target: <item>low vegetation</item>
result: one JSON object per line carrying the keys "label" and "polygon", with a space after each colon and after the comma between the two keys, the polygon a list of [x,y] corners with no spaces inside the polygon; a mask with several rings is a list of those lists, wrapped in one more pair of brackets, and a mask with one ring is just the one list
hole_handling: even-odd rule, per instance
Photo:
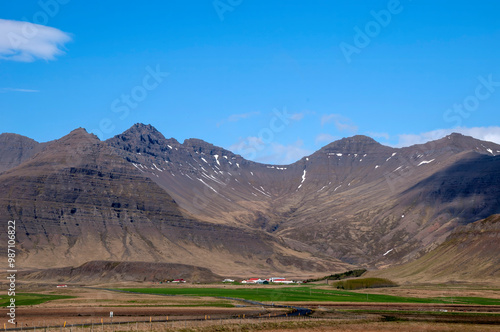
{"label": "low vegetation", "polygon": [[[17,293],[15,297],[16,301],[16,306],[20,306],[35,305],[54,300],[63,299],[75,298],[74,296],[56,295],[41,294],[29,293]],[[0,295],[0,307],[6,307],[10,302],[10,297],[6,295]]]}
{"label": "low vegetation", "polygon": [[361,278],[359,279],[352,279],[340,281],[335,283],[334,286],[338,289],[352,290],[370,288],[394,287],[399,286],[392,281],[388,279],[380,278]]}
{"label": "low vegetation", "polygon": [[358,269],[356,270],[351,270],[341,273],[334,274],[327,276],[321,277],[323,278],[310,279],[304,280],[304,283],[317,282],[317,281],[328,280],[340,280],[350,278],[354,278],[362,276],[368,270],[364,269]]}
{"label": "low vegetation", "polygon": [[492,299],[472,297],[459,297],[451,298],[447,297],[429,298],[422,298],[404,297],[388,295],[359,293],[342,290],[329,290],[316,288],[308,286],[284,286],[282,287],[251,287],[229,288],[201,288],[187,287],[183,288],[177,287],[155,288],[130,288],[121,290],[139,293],[148,294],[173,295],[203,296],[214,297],[226,297],[250,300],[269,303],[282,302],[365,302],[390,303],[422,303],[471,304],[500,305],[500,299]]}

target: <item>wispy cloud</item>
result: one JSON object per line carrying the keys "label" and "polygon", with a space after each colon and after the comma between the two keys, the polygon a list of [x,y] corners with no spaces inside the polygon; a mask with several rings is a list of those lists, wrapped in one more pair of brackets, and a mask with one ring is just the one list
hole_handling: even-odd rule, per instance
{"label": "wispy cloud", "polygon": [[369,132],[367,133],[370,137],[375,138],[383,138],[387,140],[389,140],[390,136],[388,133],[378,132]]}
{"label": "wispy cloud", "polygon": [[336,140],[338,138],[334,136],[326,133],[323,133],[316,136],[315,141],[316,144],[325,143],[330,143]]}
{"label": "wispy cloud", "polygon": [[295,121],[299,121],[303,119],[307,116],[311,115],[315,115],[316,113],[315,111],[309,110],[305,110],[303,111],[291,114],[290,115],[290,119]]}
{"label": "wispy cloud", "polygon": [[254,136],[251,136],[244,139],[240,139],[237,143],[235,143],[228,147],[229,150],[235,153],[240,154],[244,157],[245,157],[246,151],[251,151],[263,149],[260,147],[264,145],[263,141],[259,138]]}
{"label": "wispy cloud", "polygon": [[253,116],[258,115],[261,113],[257,111],[255,112],[251,112],[240,114],[234,114],[228,117],[227,121],[232,122],[236,122],[240,120],[249,118]]}
{"label": "wispy cloud", "polygon": [[299,121],[303,119],[305,115],[305,113],[303,112],[301,113],[295,113],[290,116],[290,120],[291,119],[295,121]]}
{"label": "wispy cloud", "polygon": [[11,88],[0,88],[0,93],[12,92],[16,92],[33,93],[37,93],[41,91],[37,90],[31,89]]}
{"label": "wispy cloud", "polygon": [[241,120],[250,118],[257,115],[261,115],[260,114],[259,110],[254,112],[250,112],[238,114],[233,114],[231,115],[227,118],[218,122],[217,124],[217,128],[218,127],[227,122],[237,122]]}
{"label": "wispy cloud", "polygon": [[328,114],[330,115],[326,115],[322,116],[321,120],[321,124],[322,126],[328,123],[329,123],[333,122],[338,131],[346,131],[353,134],[357,132],[358,131],[358,127],[352,123],[350,119],[343,116],[339,114]]}
{"label": "wispy cloud", "polygon": [[264,151],[263,150],[263,155],[256,158],[256,161],[264,163],[269,163],[279,165],[288,165],[300,159],[305,156],[310,155],[312,152],[304,147],[304,142],[300,139],[295,142],[296,143],[285,145],[278,143],[271,143],[269,147]]}
{"label": "wispy cloud", "polygon": [[242,155],[243,157],[257,162],[281,165],[286,165],[296,161],[307,155],[309,155],[313,152],[304,147],[304,142],[300,139],[292,144],[285,145],[275,142],[265,144],[259,137],[247,137],[232,145],[228,149],[234,153]]}
{"label": "wispy cloud", "polygon": [[56,56],[64,53],[61,48],[72,39],[69,34],[55,28],[49,27],[28,22],[0,19],[0,60],[5,60],[25,62],[31,62],[37,59],[50,60],[54,60]]}
{"label": "wispy cloud", "polygon": [[410,146],[416,144],[421,144],[444,137],[452,133],[460,133],[464,135],[471,136],[477,139],[488,141],[500,144],[500,127],[496,126],[491,126],[489,127],[474,127],[470,128],[464,127],[459,127],[451,129],[439,129],[431,131],[418,134],[406,134],[398,135],[399,140],[396,146],[401,147]]}

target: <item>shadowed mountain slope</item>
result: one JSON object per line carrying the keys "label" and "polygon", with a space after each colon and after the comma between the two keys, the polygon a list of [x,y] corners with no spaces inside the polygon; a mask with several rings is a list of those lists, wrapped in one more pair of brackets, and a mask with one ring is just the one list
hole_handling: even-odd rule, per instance
{"label": "shadowed mountain slope", "polygon": [[44,143],[41,144],[27,137],[15,134],[5,133],[0,134],[0,173],[17,166],[33,157],[35,154],[43,149]]}
{"label": "shadowed mountain slope", "polygon": [[478,283],[485,282],[494,282],[499,283],[500,277],[500,247],[498,243],[500,236],[500,215],[493,215],[485,219],[458,228],[439,246],[415,261],[403,265],[391,267],[385,270],[369,272],[369,275],[384,277],[403,282],[407,281],[416,282],[426,282],[470,281]]}

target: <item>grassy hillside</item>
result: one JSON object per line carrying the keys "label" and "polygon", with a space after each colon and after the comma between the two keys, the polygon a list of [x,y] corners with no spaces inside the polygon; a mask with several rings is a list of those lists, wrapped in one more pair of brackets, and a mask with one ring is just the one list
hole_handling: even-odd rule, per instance
{"label": "grassy hillside", "polygon": [[415,261],[405,264],[378,271],[369,272],[366,276],[387,278],[400,282],[447,282],[452,281],[481,282],[487,282],[500,283],[500,215],[493,215],[487,218],[459,228],[448,237],[444,243]]}

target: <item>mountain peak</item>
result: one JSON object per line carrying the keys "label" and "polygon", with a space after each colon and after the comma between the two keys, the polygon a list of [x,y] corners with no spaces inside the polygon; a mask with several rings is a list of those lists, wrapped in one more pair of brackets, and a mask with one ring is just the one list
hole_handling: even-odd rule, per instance
{"label": "mountain peak", "polygon": [[193,138],[188,138],[190,139],[186,139],[183,143],[184,146],[189,147],[196,148],[194,149],[201,148],[212,148],[215,146],[214,145],[205,141],[201,139]]}
{"label": "mountain peak", "polygon": [[352,153],[367,153],[376,149],[392,149],[392,148],[384,146],[379,143],[372,138],[364,135],[356,135],[354,136],[340,139],[329,144],[324,147],[320,150],[322,153],[327,152]]}
{"label": "mountain peak", "polygon": [[72,130],[70,133],[55,141],[53,142],[68,142],[72,143],[77,142],[82,142],[86,141],[91,143],[95,143],[100,142],[99,138],[95,135],[87,132],[85,128],[79,127],[79,128]]}
{"label": "mountain peak", "polygon": [[160,137],[164,139],[164,137],[155,127],[150,124],[136,123],[127,130],[120,135],[134,136],[147,135],[156,137],[160,138]]}
{"label": "mountain peak", "polygon": [[23,162],[30,159],[32,157],[40,150],[43,144],[41,144],[30,138],[21,135],[10,133],[2,133],[0,136],[0,173],[19,165]]}
{"label": "mountain peak", "polygon": [[26,136],[21,135],[13,133],[1,133],[0,136],[0,142],[15,141],[27,141],[35,143],[39,143],[38,142]]}
{"label": "mountain peak", "polygon": [[465,142],[470,141],[477,141],[477,139],[471,136],[467,136],[460,133],[453,132],[453,133],[442,138],[441,140],[445,140],[443,141],[449,140],[455,143]]}
{"label": "mountain peak", "polygon": [[372,138],[364,135],[356,135],[349,137],[345,137],[339,140],[332,142],[331,144],[343,146],[347,146],[359,144],[382,145],[376,141]]}
{"label": "mountain peak", "polygon": [[135,130],[143,132],[159,133],[159,132],[155,127],[150,124],[137,123],[133,125],[129,130]]}
{"label": "mountain peak", "polygon": [[459,153],[465,151],[473,151],[485,154],[491,154],[496,155],[500,149],[500,145],[489,141],[485,141],[469,136],[454,132],[442,138],[422,144],[418,144],[408,148],[417,147],[421,149],[432,150],[447,150],[452,151],[455,153]]}
{"label": "mountain peak", "polygon": [[77,128],[73,130],[68,134],[70,135],[87,135],[88,133],[86,129],[82,127],[78,127],[80,128]]}
{"label": "mountain peak", "polygon": [[364,135],[356,135],[345,139],[349,140],[356,142],[363,142],[379,144],[379,143],[372,138],[368,136]]}
{"label": "mountain peak", "polygon": [[108,141],[122,140],[123,141],[132,141],[139,145],[142,143],[141,142],[148,144],[161,144],[165,143],[179,145],[178,141],[172,138],[170,139],[166,139],[163,134],[150,124],[136,123],[131,127],[127,130],[121,134],[109,139]]}
{"label": "mountain peak", "polygon": [[151,155],[156,157],[164,154],[174,147],[180,146],[179,142],[173,138],[166,139],[163,134],[156,129],[156,128],[149,124],[136,123],[126,131],[107,140],[106,143],[111,146],[119,150],[123,150],[127,152],[140,153]]}
{"label": "mountain peak", "polygon": [[471,136],[467,136],[460,133],[454,132],[452,133],[446,137],[457,138],[465,137],[469,137]]}

